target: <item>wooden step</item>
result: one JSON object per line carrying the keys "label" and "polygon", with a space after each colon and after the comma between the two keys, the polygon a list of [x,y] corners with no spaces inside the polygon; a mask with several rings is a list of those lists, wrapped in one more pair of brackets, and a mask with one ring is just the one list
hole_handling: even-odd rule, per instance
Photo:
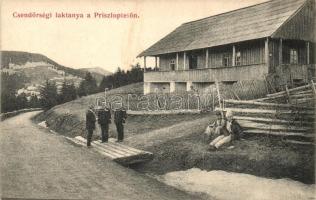
{"label": "wooden step", "polygon": [[284,136],[294,136],[306,138],[310,139],[314,139],[315,135],[316,134],[309,134],[297,132],[293,132],[285,131],[287,132],[281,131],[275,131],[265,130],[255,129],[251,129],[249,130],[244,130],[244,134],[252,134],[267,135]]}
{"label": "wooden step", "polygon": [[[153,154],[149,152],[133,148],[120,143],[112,142],[114,141],[109,141],[106,143],[102,143],[98,140],[99,141],[92,141],[91,145],[95,151],[96,151],[108,158],[123,165],[128,165],[143,162],[145,162],[153,159]],[[86,139],[80,136],[78,136],[74,138],[66,138],[69,140],[73,142],[82,146],[86,146]]]}
{"label": "wooden step", "polygon": [[294,126],[283,125],[271,124],[262,123],[250,121],[244,120],[237,120],[240,125],[245,129],[255,129],[264,130],[281,131],[285,131],[304,132],[310,132],[312,131],[311,128],[302,127]]}

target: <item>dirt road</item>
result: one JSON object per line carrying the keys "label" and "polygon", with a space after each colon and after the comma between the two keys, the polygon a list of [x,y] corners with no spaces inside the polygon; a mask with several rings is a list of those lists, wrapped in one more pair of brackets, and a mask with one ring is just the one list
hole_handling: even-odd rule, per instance
{"label": "dirt road", "polygon": [[190,199],[199,199],[198,197],[190,195],[161,183],[144,175],[123,167],[111,161],[106,159],[91,149],[71,145],[66,139],[61,136],[49,133],[46,129],[39,127],[31,122],[30,118],[39,112],[31,112],[19,115],[1,122],[0,143],[0,163],[1,171],[0,197],[5,198],[51,199],[117,199],[121,200],[128,199],[148,199],[152,200],[159,199],[177,199],[181,200]]}

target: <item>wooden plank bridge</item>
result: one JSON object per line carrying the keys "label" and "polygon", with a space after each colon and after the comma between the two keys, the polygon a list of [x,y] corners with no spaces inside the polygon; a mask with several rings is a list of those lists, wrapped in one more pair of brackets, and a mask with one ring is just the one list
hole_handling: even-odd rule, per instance
{"label": "wooden plank bridge", "polygon": [[[103,143],[102,144],[100,140],[96,141],[91,142],[92,149],[93,149],[101,154],[107,158],[108,158],[120,164],[124,165],[128,165],[145,162],[149,161],[153,159],[153,154],[150,152],[137,149],[130,147],[114,141],[110,138],[110,139],[107,143]],[[72,142],[81,146],[86,146],[87,142],[86,143],[86,139],[81,136],[76,136],[78,137],[72,138],[67,137],[68,140]]]}

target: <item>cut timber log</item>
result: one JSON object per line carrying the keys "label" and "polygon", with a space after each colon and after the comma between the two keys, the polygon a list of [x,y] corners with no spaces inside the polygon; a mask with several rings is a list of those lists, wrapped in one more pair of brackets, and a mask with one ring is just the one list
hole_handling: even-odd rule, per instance
{"label": "cut timber log", "polygon": [[[109,141],[106,143],[102,143],[99,141],[93,141],[91,144],[94,150],[98,152],[108,158],[123,165],[128,165],[143,162],[145,162],[153,159],[153,154],[149,152],[133,148],[122,144]],[[78,136],[74,138],[66,138],[69,140],[77,144],[84,146],[86,146],[86,139],[80,136]]]}
{"label": "cut timber log", "polygon": [[290,131],[307,132],[312,130],[309,128],[293,126],[282,125],[268,124],[255,122],[243,120],[238,120],[238,122],[242,127],[246,129],[247,128],[252,128],[262,130],[282,131],[287,132],[285,131]]}
{"label": "cut timber log", "polygon": [[255,117],[239,116],[234,116],[233,118],[239,121],[240,120],[252,121],[257,122],[275,123],[284,124],[290,124],[307,125],[311,125],[315,124],[313,122],[301,121],[293,121],[280,119],[270,118],[263,118]]}
{"label": "cut timber log", "polygon": [[316,145],[314,142],[299,141],[295,140],[294,140],[287,139],[283,141],[289,143],[293,144],[308,145]]}
{"label": "cut timber log", "polygon": [[311,102],[315,102],[315,99],[313,98],[300,98],[302,99],[297,99],[293,100],[293,103],[299,103],[297,104],[302,103]]}
{"label": "cut timber log", "polygon": [[[270,100],[284,99],[286,98],[286,94],[282,95],[274,96],[267,97],[256,99],[253,100],[256,101],[260,101],[258,102]],[[304,90],[306,91],[302,91],[296,92],[292,94],[291,93],[291,97],[295,98],[296,97],[300,97],[300,95],[304,96],[305,95],[310,96],[308,95],[313,95],[312,92],[312,90]]]}
{"label": "cut timber log", "polygon": [[258,129],[253,129],[249,130],[245,130],[244,133],[247,134],[262,134],[267,135],[284,136],[295,136],[307,138],[313,139],[314,138],[314,134],[309,134],[297,132],[293,132],[285,131],[287,132],[279,131],[262,130]]}
{"label": "cut timber log", "polygon": [[[314,115],[314,112],[309,110],[300,111],[284,110],[275,110],[257,109],[239,108],[226,108],[222,111],[226,111],[231,110],[232,112],[243,113],[253,113],[270,114],[296,114],[296,113],[308,115]],[[219,111],[221,110],[220,108],[216,107],[215,110]]]}
{"label": "cut timber log", "polygon": [[288,85],[285,86],[286,90],[286,95],[289,103],[291,104],[292,100],[291,102],[291,98],[289,90],[287,86]]}
{"label": "cut timber log", "polygon": [[297,108],[306,109],[310,109],[309,107],[297,106],[289,104],[285,104],[269,103],[263,102],[251,101],[247,101],[231,100],[225,100],[224,99],[225,103],[236,104],[250,105],[267,106],[271,107],[286,108]]}
{"label": "cut timber log", "polygon": [[[304,85],[306,86],[302,86],[294,88],[288,90],[289,92],[293,92],[306,89],[306,88],[310,88],[312,86],[310,85]],[[281,91],[283,92],[279,92],[271,94],[267,94],[267,97],[277,96],[282,95],[286,95],[286,91]]]}
{"label": "cut timber log", "polygon": [[293,98],[306,98],[313,97],[313,94],[311,93],[306,93],[302,94],[296,94],[290,96]]}
{"label": "cut timber log", "polygon": [[304,90],[302,91],[298,91],[294,93],[293,94],[293,95],[304,94],[313,94],[313,91],[311,90]]}
{"label": "cut timber log", "polygon": [[281,95],[279,96],[266,97],[262,98],[256,99],[253,101],[258,101],[259,102],[269,100],[271,100],[283,98],[287,97],[284,95]]}

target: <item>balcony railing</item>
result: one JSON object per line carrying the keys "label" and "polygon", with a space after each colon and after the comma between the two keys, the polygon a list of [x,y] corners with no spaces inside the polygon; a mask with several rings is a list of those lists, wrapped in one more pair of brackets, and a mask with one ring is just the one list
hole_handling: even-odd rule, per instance
{"label": "balcony railing", "polygon": [[144,82],[169,82],[173,81],[178,82],[185,82],[189,81],[196,82],[215,82],[215,80],[222,81],[228,81],[247,80],[264,79],[264,75],[268,74],[268,67],[264,64],[255,64],[257,65],[242,66],[219,68],[210,68],[189,70],[167,71],[152,71],[144,73]]}

